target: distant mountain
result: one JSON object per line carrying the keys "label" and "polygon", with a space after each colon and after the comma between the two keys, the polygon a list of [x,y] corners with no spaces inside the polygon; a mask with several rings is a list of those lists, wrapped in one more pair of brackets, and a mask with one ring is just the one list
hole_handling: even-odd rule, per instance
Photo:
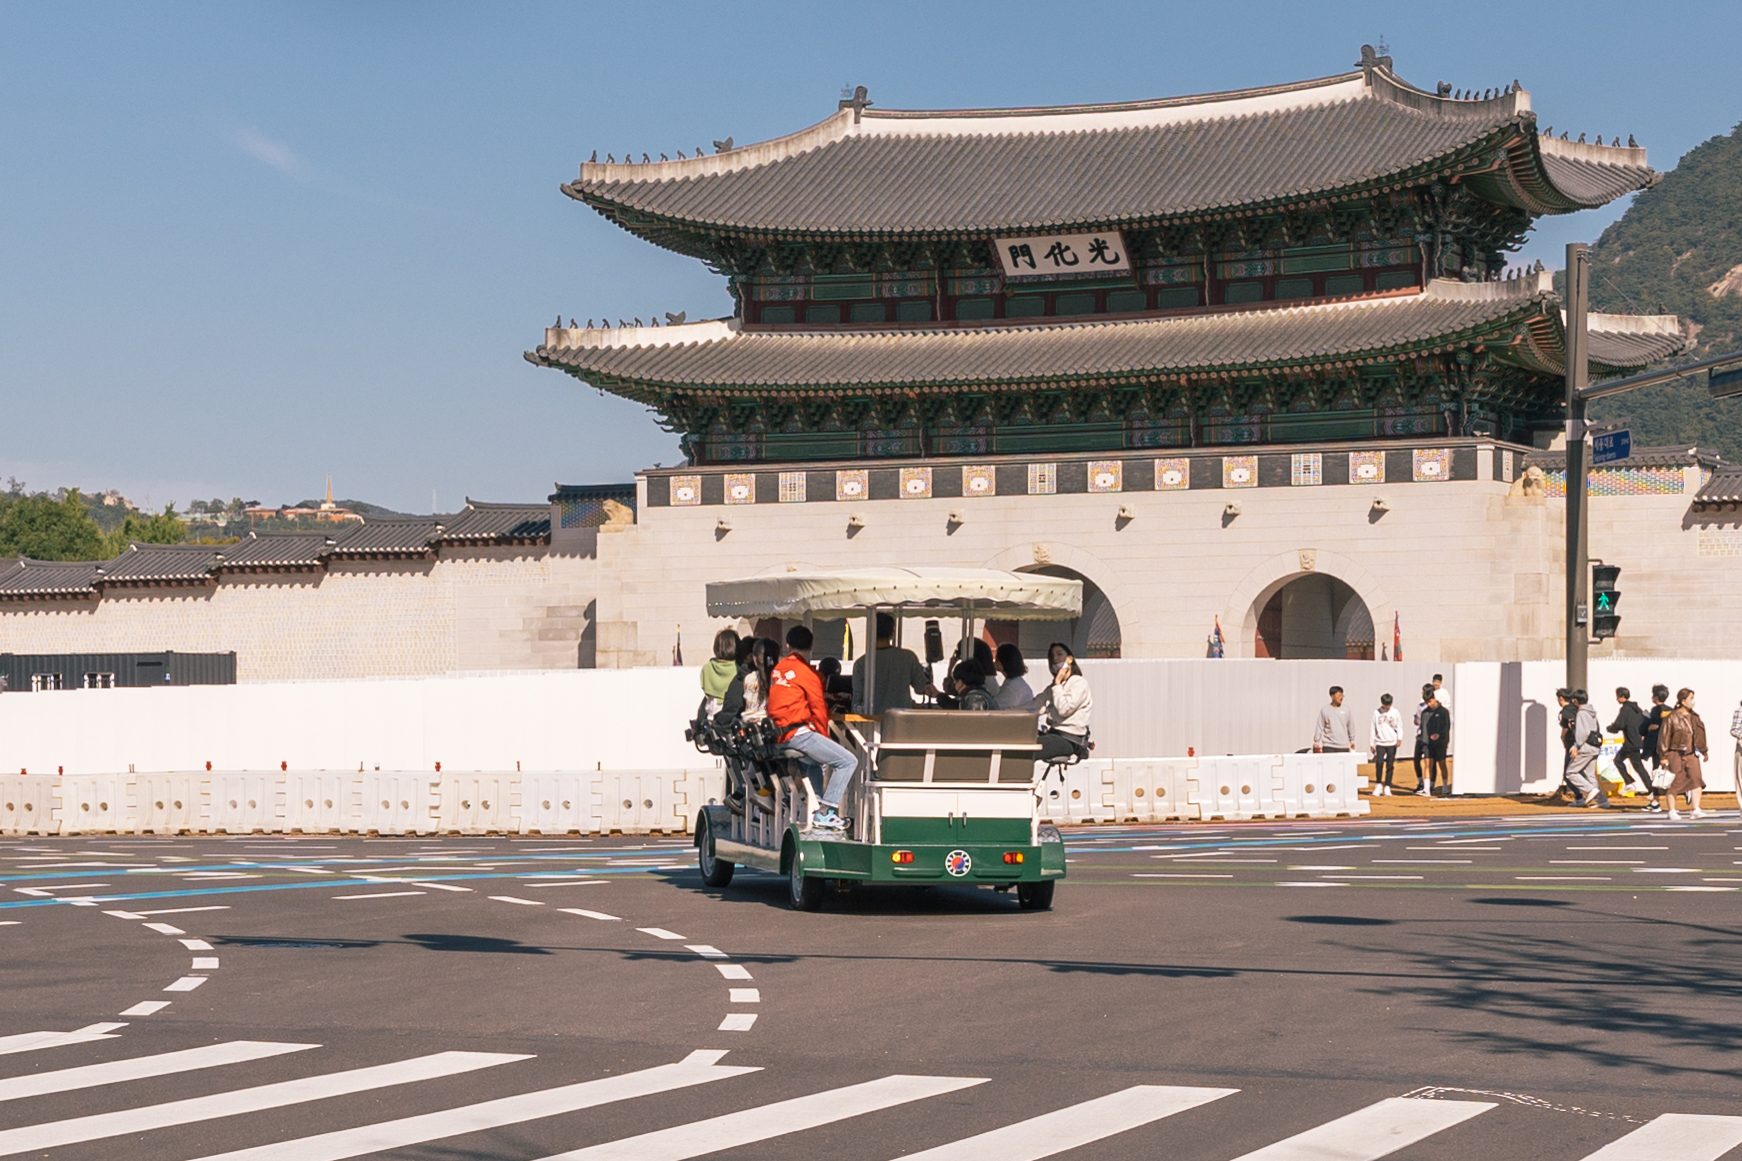
{"label": "distant mountain", "polygon": [[[1708,356],[1742,348],[1742,127],[1715,137],[1692,149],[1656,187],[1639,193],[1622,218],[1605,230],[1593,247],[1592,308],[1613,313],[1675,313],[1691,333],[1694,348],[1677,359]],[[1701,374],[1695,382],[1644,389],[1592,405],[1593,419],[1628,419],[1635,446],[1686,444],[1718,449],[1727,460],[1742,461],[1742,402],[1712,400]]]}

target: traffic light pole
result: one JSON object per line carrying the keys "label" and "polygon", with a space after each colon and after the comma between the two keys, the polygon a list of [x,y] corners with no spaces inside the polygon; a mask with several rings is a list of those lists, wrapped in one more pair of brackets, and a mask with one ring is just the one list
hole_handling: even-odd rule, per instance
{"label": "traffic light pole", "polygon": [[1566,501],[1566,651],[1565,686],[1569,689],[1588,689],[1588,537],[1588,469],[1586,453],[1586,391],[1588,378],[1587,319],[1590,260],[1588,245],[1574,242],[1566,247],[1565,343],[1567,412],[1565,493]]}

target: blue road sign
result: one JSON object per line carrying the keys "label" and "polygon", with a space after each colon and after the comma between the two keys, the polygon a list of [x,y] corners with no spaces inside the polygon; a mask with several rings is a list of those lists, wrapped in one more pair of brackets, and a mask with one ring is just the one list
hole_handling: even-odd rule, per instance
{"label": "blue road sign", "polygon": [[1601,465],[1627,459],[1631,454],[1631,432],[1627,428],[1594,436],[1592,442],[1592,465]]}

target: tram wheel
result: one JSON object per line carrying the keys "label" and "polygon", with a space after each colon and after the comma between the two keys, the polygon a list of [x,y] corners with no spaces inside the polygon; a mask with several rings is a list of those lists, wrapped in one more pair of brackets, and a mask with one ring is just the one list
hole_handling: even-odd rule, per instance
{"label": "tram wheel", "polygon": [[1025,882],[1017,885],[1018,902],[1022,910],[1045,911],[1052,908],[1056,881],[1043,881],[1041,882]]}
{"label": "tram wheel", "polygon": [[723,888],[731,884],[735,871],[735,863],[716,857],[713,826],[710,820],[705,826],[698,843],[698,853],[699,869],[704,883],[709,887]]}

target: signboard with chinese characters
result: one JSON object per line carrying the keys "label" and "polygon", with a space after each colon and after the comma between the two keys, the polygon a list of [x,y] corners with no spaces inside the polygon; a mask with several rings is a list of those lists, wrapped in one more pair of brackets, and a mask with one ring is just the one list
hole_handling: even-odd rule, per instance
{"label": "signboard with chinese characters", "polygon": [[991,241],[1007,279],[1049,276],[1077,276],[1107,273],[1130,273],[1131,264],[1122,236],[1117,230],[1101,233],[996,238]]}

